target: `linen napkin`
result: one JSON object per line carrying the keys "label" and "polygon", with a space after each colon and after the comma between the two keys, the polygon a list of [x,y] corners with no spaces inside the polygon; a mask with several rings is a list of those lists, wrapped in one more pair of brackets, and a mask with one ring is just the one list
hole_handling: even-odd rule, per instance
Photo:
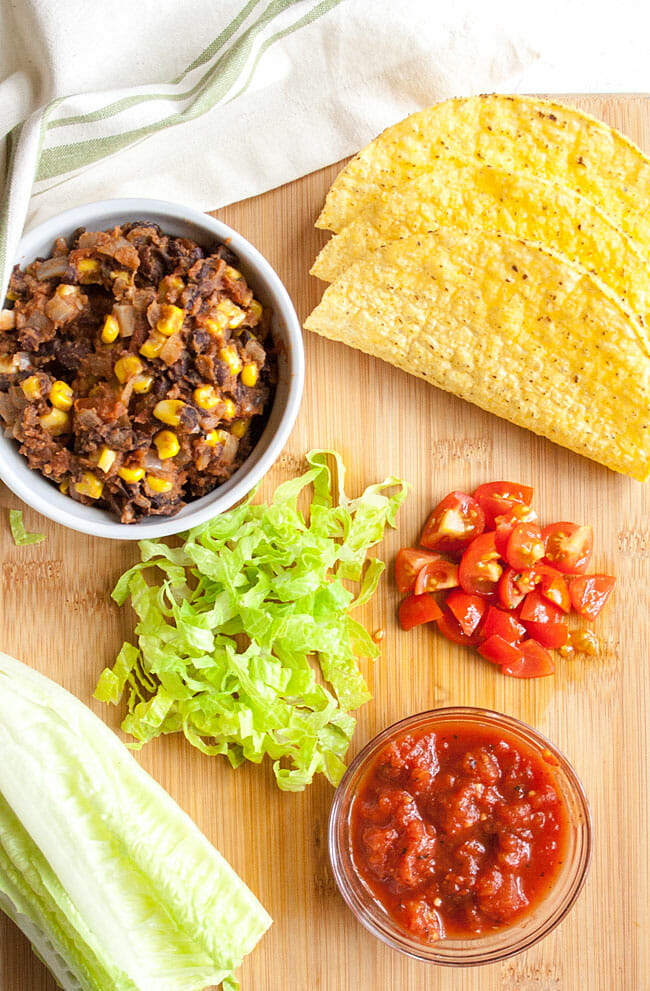
{"label": "linen napkin", "polygon": [[260,193],[355,152],[386,126],[407,114],[448,96],[510,88],[535,55],[516,19],[519,4],[497,0],[486,9],[470,0],[444,4],[421,0],[211,0],[114,0],[107,5],[78,0],[0,0],[0,131],[3,152],[0,161],[0,291],[3,295],[22,231],[68,207],[114,196],[154,196],[208,210]]}

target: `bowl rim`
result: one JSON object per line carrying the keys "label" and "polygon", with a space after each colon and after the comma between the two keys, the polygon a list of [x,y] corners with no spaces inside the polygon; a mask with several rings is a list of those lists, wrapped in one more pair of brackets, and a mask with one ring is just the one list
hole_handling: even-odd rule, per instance
{"label": "bowl rim", "polygon": [[[330,812],[328,826],[328,847],[330,866],[340,894],[357,921],[387,946],[421,962],[454,967],[468,967],[494,964],[527,950],[544,938],[564,920],[582,891],[588,875],[593,851],[593,824],[589,802],[581,781],[570,762],[552,741],[534,727],[510,715],[482,707],[458,705],[437,708],[412,714],[392,723],[369,740],[347,768],[336,790]],[[482,938],[443,941],[439,944],[425,944],[400,932],[398,925],[383,912],[371,910],[372,896],[365,901],[349,881],[344,864],[345,854],[339,843],[344,826],[343,815],[350,810],[351,800],[347,801],[349,788],[361,776],[366,766],[384,743],[400,736],[418,724],[424,725],[430,720],[442,721],[465,716],[503,726],[515,737],[524,737],[530,746],[531,740],[541,749],[548,749],[558,761],[563,775],[580,811],[579,823],[572,823],[578,839],[578,858],[575,870],[568,878],[567,892],[558,908],[539,922],[535,928],[510,944],[481,951]],[[456,951],[452,946],[446,955],[436,954],[435,947],[445,943],[464,942]],[[507,933],[511,927],[506,926],[497,931]],[[357,878],[359,888],[363,887],[361,880]]]}
{"label": "bowl rim", "polygon": [[[206,495],[188,503],[181,513],[171,517],[152,517],[129,525],[108,518],[108,510],[85,507],[98,514],[90,520],[80,516],[74,510],[77,504],[66,496],[71,508],[60,503],[53,485],[38,472],[29,468],[26,459],[19,455],[23,465],[7,463],[5,452],[14,442],[0,434],[0,480],[25,503],[52,521],[76,531],[98,537],[126,540],[152,539],[184,532],[229,509],[248,494],[269,470],[283,449],[298,415],[304,386],[305,366],[302,331],[291,297],[274,268],[254,245],[233,228],[201,211],[173,201],[145,198],[130,197],[106,199],[78,205],[47,219],[23,234],[16,253],[16,262],[22,266],[35,258],[43,241],[71,231],[80,226],[101,226],[109,218],[122,215],[125,220],[151,220],[164,228],[165,219],[198,227],[209,236],[227,243],[241,259],[244,268],[248,268],[269,286],[273,297],[270,302],[284,325],[288,366],[288,380],[284,405],[272,435],[265,441],[265,428],[245,463],[224,483]],[[264,441],[265,448],[255,461],[251,460]],[[273,416],[277,392],[268,418]]]}

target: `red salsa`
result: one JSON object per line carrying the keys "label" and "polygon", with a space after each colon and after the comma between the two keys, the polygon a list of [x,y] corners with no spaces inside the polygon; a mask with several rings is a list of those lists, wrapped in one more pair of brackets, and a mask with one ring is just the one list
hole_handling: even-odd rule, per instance
{"label": "red salsa", "polygon": [[351,810],[352,857],[357,871],[393,919],[422,942],[475,937],[511,924],[545,897],[561,866],[568,833],[568,815],[553,774],[555,759],[550,753],[542,755],[497,727],[450,723],[434,731],[418,731],[386,744],[376,757],[361,784]]}

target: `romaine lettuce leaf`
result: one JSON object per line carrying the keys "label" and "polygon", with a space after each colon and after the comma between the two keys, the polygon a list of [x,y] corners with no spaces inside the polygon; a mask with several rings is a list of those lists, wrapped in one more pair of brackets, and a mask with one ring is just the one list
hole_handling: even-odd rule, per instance
{"label": "romaine lettuce leaf", "polygon": [[[386,524],[394,526],[397,512],[407,494],[407,484],[394,476],[367,488],[359,498],[348,500],[343,486],[345,469],[337,452],[313,451],[307,454],[308,472],[277,487],[270,505],[252,503],[253,494],[238,507],[183,535],[183,547],[171,547],[155,539],[140,542],[142,560],[120,578],[112,595],[120,605],[130,598],[139,620],[136,629],[138,647],[125,643],[112,669],[103,671],[94,695],[105,702],[117,703],[128,686],[128,712],[121,727],[141,745],[160,734],[182,731],[191,743],[207,754],[224,754],[235,767],[245,759],[258,763],[268,754],[280,789],[299,791],[319,772],[336,785],[344,770],[344,759],[356,720],[349,713],[371,698],[357,663],[361,657],[376,658],[379,650],[365,629],[348,612],[369,600],[385,567],[377,558],[367,559],[367,550],[382,539]],[[304,515],[298,505],[312,487],[310,511]],[[335,463],[336,489],[329,466],[329,458]],[[357,583],[356,596],[349,583]]]}
{"label": "romaine lettuce leaf", "polygon": [[14,659],[0,653],[0,906],[23,930],[65,991],[198,991],[229,976],[269,926],[270,919],[255,897],[176,803],[140,767],[112,731],[85,706],[59,686]]}

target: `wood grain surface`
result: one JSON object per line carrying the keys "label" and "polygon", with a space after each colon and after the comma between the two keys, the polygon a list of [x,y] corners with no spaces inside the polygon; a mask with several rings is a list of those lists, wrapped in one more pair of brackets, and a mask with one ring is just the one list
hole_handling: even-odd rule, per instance
{"label": "wood grain surface", "polygon": [[[599,657],[558,663],[556,676],[527,683],[504,677],[491,665],[425,629],[400,633],[395,617],[398,596],[389,569],[374,600],[358,613],[370,629],[386,628],[381,660],[364,666],[375,699],[361,710],[351,755],[381,728],[405,715],[439,705],[470,704],[498,709],[529,722],[551,738],[573,763],[591,800],[595,837],[593,862],[587,885],[574,909],[556,931],[528,952],[498,965],[473,969],[438,968],[413,961],[381,945],[356,922],[338,895],[328,864],[326,829],[333,790],[324,780],[299,795],[278,792],[269,765],[232,768],[222,759],[204,757],[178,736],[154,741],[137,758],[185,809],[255,891],[276,922],[241,969],[243,991],[521,991],[641,991],[650,987],[649,779],[650,697],[648,666],[650,587],[650,488],[598,466],[369,357],[306,333],[307,378],[302,409],[285,451],[264,482],[263,495],[302,469],[305,450],[321,446],[339,449],[348,468],[350,494],[394,472],[413,484],[396,532],[389,532],[379,552],[391,564],[400,545],[416,543],[425,514],[450,488],[471,489],[483,481],[505,478],[533,484],[542,520],[569,519],[594,525],[595,569],[619,576],[616,596],[595,627],[604,644]],[[72,533],[25,510],[26,528],[45,531],[48,539],[39,545],[15,548],[8,531],[8,509],[21,503],[1,486],[2,596],[0,647],[57,680],[117,728],[122,714],[91,699],[98,675],[133,629],[130,608],[118,609],[108,596],[117,576],[137,559],[137,546]],[[215,214],[247,236],[278,269],[303,320],[319,298],[323,287],[307,271],[326,236],[312,227],[337,165]],[[3,916],[0,922],[0,991],[51,991],[56,986],[23,937]],[[650,96],[592,96],[566,98],[616,126],[650,152]]]}

